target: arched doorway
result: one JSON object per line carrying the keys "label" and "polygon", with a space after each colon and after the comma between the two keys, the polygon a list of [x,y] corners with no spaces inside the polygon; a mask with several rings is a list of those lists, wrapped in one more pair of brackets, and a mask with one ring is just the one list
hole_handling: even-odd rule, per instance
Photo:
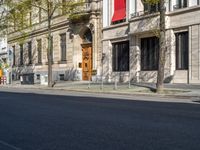
{"label": "arched doorway", "polygon": [[92,74],[92,66],[93,68],[92,63],[93,61],[92,54],[93,56],[92,51],[92,34],[90,29],[88,28],[87,28],[84,33],[81,37],[82,37],[82,45],[81,43],[82,49],[82,80],[91,80]]}

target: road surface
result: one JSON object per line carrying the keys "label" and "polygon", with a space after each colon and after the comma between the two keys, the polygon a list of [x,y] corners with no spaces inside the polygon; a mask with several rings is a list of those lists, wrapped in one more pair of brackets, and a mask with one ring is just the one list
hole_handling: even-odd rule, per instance
{"label": "road surface", "polygon": [[200,150],[200,104],[182,103],[159,102],[136,100],[126,100],[114,99],[77,96],[57,95],[22,93],[0,92],[0,150]]}

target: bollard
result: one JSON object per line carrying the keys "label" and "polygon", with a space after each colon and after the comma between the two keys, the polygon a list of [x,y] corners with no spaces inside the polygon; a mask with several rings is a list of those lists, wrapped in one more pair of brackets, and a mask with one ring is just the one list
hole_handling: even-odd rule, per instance
{"label": "bollard", "polygon": [[6,76],[4,82],[5,80],[5,84],[7,84],[7,79]]}
{"label": "bollard", "polygon": [[100,89],[103,90],[103,77],[102,75],[101,85]]}
{"label": "bollard", "polygon": [[115,76],[114,88],[114,90],[117,90],[117,80]]}
{"label": "bollard", "polygon": [[128,87],[130,90],[131,86],[131,79],[129,74],[129,83]]}
{"label": "bollard", "polygon": [[91,77],[90,75],[89,80],[88,89],[92,88],[91,87]]}

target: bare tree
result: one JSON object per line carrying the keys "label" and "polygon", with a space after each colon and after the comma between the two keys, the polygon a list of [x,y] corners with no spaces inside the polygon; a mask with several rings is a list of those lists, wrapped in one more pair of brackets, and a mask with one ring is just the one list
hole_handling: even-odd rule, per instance
{"label": "bare tree", "polygon": [[159,25],[159,29],[152,29],[152,31],[155,35],[155,36],[159,38],[159,48],[160,46],[159,53],[158,67],[157,76],[157,84],[156,82],[157,93],[162,93],[164,89],[163,83],[164,81],[164,77],[166,56],[166,49],[167,51],[166,42],[166,36],[165,31],[166,33],[165,24],[165,12],[166,14],[165,0],[144,0],[144,3],[151,5],[159,4],[159,17],[160,21]]}
{"label": "bare tree", "polygon": [[158,93],[162,93],[164,89],[163,85],[164,77],[165,66],[166,56],[166,40],[165,31],[166,33],[165,24],[165,14],[166,10],[165,6],[165,2],[164,0],[160,0],[160,38],[159,43],[160,47],[159,56],[158,71],[157,78],[157,83],[156,88],[157,86],[157,91]]}

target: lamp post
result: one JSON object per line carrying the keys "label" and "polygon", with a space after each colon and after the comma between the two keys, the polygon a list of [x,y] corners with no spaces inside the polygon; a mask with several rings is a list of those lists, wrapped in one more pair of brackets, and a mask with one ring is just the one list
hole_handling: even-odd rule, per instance
{"label": "lamp post", "polygon": [[101,63],[102,65],[102,70],[101,81],[101,85],[100,89],[103,90],[103,64],[105,57],[105,53],[102,53]]}

